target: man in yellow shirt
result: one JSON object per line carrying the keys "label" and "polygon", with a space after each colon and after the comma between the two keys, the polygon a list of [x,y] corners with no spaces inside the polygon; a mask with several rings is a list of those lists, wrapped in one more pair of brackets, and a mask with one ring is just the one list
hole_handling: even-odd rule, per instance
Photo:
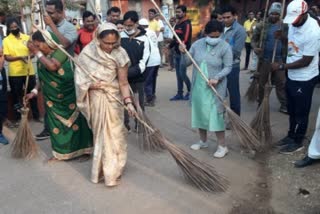
{"label": "man in yellow shirt", "polygon": [[247,70],[248,68],[250,57],[251,50],[251,46],[252,28],[253,24],[254,26],[255,20],[255,15],[253,11],[250,11],[248,14],[248,21],[247,19],[244,23],[244,27],[247,33],[247,36],[245,42],[246,53],[245,66],[244,70]]}
{"label": "man in yellow shirt", "polygon": [[[28,70],[28,63],[27,56],[29,55],[29,51],[27,47],[27,43],[29,39],[29,36],[20,32],[20,29],[18,25],[18,21],[15,19],[10,19],[7,24],[7,27],[10,33],[3,41],[3,51],[5,58],[5,60],[9,62],[9,82],[11,90],[15,112],[15,119],[16,121],[20,120],[21,116],[19,112],[17,111],[22,105],[23,90]],[[32,64],[29,71],[30,73],[28,88],[28,93],[35,87],[36,83],[35,73]],[[30,102],[34,120],[39,120],[39,113],[37,105],[37,99]]]}

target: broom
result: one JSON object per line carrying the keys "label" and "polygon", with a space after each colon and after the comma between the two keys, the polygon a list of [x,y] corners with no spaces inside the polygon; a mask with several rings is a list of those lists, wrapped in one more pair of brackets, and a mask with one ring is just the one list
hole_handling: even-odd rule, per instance
{"label": "broom", "polygon": [[15,138],[12,144],[12,149],[11,153],[12,157],[16,158],[20,158],[29,159],[36,157],[38,154],[38,147],[34,139],[31,128],[30,127],[28,121],[28,117],[29,109],[25,100],[25,94],[26,96],[29,80],[31,62],[30,55],[28,57],[28,64],[27,73],[24,91],[23,104],[23,108],[20,109],[21,117],[21,121]]}
{"label": "broom", "polygon": [[[235,131],[239,138],[241,144],[245,147],[250,150],[255,150],[259,151],[262,149],[262,145],[259,141],[257,136],[252,128],[245,123],[237,114],[233,112],[229,106],[225,103],[223,99],[218,93],[214,87],[210,85],[210,87],[216,96],[224,106],[225,107],[231,123],[232,129]],[[177,40],[182,46],[182,42],[170,24],[161,11],[161,10],[155,2],[156,1],[152,0],[151,1],[155,7],[164,19],[170,29]],[[209,83],[209,81],[207,77],[206,77],[201,69],[197,64],[189,52],[186,49],[186,53],[192,62],[193,64],[199,72],[204,80],[208,83]]]}
{"label": "broom", "polygon": [[[256,102],[259,95],[259,76],[258,72],[260,69],[261,64],[258,61],[257,69],[254,75],[253,74],[253,79],[248,88],[246,93],[245,94],[246,99],[247,97],[248,102]],[[261,48],[262,47],[264,31],[265,31],[265,24],[267,13],[269,6],[269,0],[267,0],[266,3],[263,20],[262,27],[261,36],[260,34],[259,48]]]}
{"label": "broom", "polygon": [[[185,178],[192,184],[201,190],[210,192],[217,191],[225,191],[229,183],[223,176],[216,172],[214,168],[210,165],[202,162],[192,156],[188,153],[183,150],[170,142],[164,137],[160,131],[152,127],[150,121],[144,121],[139,115],[135,115],[135,117],[148,131],[150,143],[150,147],[158,144],[161,148],[166,148],[175,160],[177,164],[180,168],[184,174]],[[60,46],[54,41],[46,36],[42,29],[36,28],[41,32],[43,36],[50,40],[53,43],[63,52],[84,72],[94,81],[97,82],[97,80],[87,71],[82,67],[78,61],[77,61]],[[113,98],[127,110],[128,110],[124,103],[111,93],[106,90],[103,91],[105,92]],[[145,120],[147,117],[143,114],[141,114],[145,116]]]}
{"label": "broom", "polygon": [[[268,74],[268,81],[265,85],[264,90],[264,97],[261,105],[260,105],[256,115],[251,122],[251,127],[255,130],[257,134],[264,143],[270,143],[272,139],[272,132],[270,122],[270,111],[269,100],[272,89],[271,78],[271,71],[269,71]],[[272,59],[272,63],[274,63],[278,42],[278,38],[275,42],[273,50]],[[281,21],[284,12],[285,0],[283,0],[280,18]]]}

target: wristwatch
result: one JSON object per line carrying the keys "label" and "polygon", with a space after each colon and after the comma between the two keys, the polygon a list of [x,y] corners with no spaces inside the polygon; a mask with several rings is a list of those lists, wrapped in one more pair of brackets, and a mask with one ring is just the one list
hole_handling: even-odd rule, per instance
{"label": "wristwatch", "polygon": [[279,70],[284,70],[285,66],[284,62],[283,64],[282,62],[279,66]]}

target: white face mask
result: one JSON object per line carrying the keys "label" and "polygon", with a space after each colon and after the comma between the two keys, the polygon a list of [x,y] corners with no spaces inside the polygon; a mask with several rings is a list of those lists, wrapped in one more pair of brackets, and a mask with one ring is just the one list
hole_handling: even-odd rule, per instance
{"label": "white face mask", "polygon": [[219,38],[214,38],[206,37],[205,42],[206,40],[206,43],[212,46],[214,46],[218,44],[221,40],[219,36]]}
{"label": "white face mask", "polygon": [[127,33],[126,34],[130,35],[129,36],[134,34],[135,33],[135,29],[133,29],[129,31],[127,30],[123,30]]}

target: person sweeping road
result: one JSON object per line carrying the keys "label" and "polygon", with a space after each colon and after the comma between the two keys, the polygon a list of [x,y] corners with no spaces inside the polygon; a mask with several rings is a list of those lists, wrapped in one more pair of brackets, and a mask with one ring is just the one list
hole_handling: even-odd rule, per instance
{"label": "person sweeping road", "polygon": [[48,160],[49,162],[63,160],[67,160],[87,154],[91,154],[92,148],[92,134],[87,124],[86,120],[80,112],[76,104],[76,96],[74,84],[73,67],[67,56],[58,49],[57,46],[47,39],[49,37],[57,42],[58,42],[58,38],[53,33],[46,31],[46,38],[38,31],[32,35],[32,41],[28,41],[28,48],[38,59],[38,70],[40,83],[30,93],[26,95],[26,100],[29,100],[37,96],[40,85],[45,99],[48,121],[53,157]]}

